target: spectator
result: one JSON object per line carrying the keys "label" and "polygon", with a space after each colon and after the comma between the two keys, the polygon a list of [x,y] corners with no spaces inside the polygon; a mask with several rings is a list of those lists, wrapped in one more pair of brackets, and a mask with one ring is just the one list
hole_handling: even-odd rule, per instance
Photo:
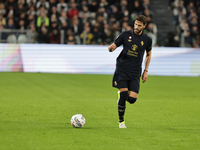
{"label": "spectator", "polygon": [[103,36],[102,41],[103,39],[102,44],[104,45],[108,45],[112,43],[112,42],[115,37],[114,38],[113,34],[110,29],[106,29],[108,30],[104,30]]}
{"label": "spectator", "polygon": [[129,12],[132,13],[134,13],[138,15],[141,15],[143,11],[143,8],[140,4],[139,0],[135,0],[133,4],[133,8],[132,6],[131,9],[129,7]]}
{"label": "spectator", "polygon": [[44,24],[45,22],[46,27],[50,26],[49,25],[49,19],[46,15],[45,12],[41,12],[41,14],[37,19],[37,27],[40,28],[43,22]]}
{"label": "spectator", "polygon": [[43,27],[42,26],[41,31],[38,36],[38,42],[41,43],[50,43],[49,34],[48,33],[48,29],[45,27]]}
{"label": "spectator", "polygon": [[67,39],[66,44],[70,45],[74,45],[75,44],[75,40],[73,35],[69,35]]}
{"label": "spectator", "polygon": [[66,32],[69,28],[68,23],[65,21],[61,22],[60,30],[61,29],[62,31],[63,29],[66,34]]}
{"label": "spectator", "polygon": [[89,27],[85,27],[84,31],[80,34],[81,42],[83,44],[91,44],[93,40],[93,34],[91,32],[91,28]]}
{"label": "spectator", "polygon": [[68,38],[68,36],[72,35],[74,38],[74,34],[72,30],[71,29],[67,29],[65,37],[65,42]]}
{"label": "spectator", "polygon": [[36,4],[36,9],[38,9],[43,6],[46,10],[49,10],[50,6],[48,1],[44,0],[39,0]]}
{"label": "spectator", "polygon": [[147,9],[151,11],[150,4],[150,0],[143,0],[143,5],[144,9]]}
{"label": "spectator", "polygon": [[58,22],[56,14],[52,14],[50,20],[50,24],[51,24],[55,22],[58,24]]}
{"label": "spectator", "polygon": [[99,32],[99,28],[98,27],[94,27],[93,32],[93,39],[92,44],[100,44],[102,42],[101,37],[101,32]]}
{"label": "spectator", "polygon": [[60,44],[60,34],[57,29],[53,29],[53,30],[50,34],[50,43],[53,44]]}
{"label": "spectator", "polygon": [[7,29],[16,29],[16,26],[15,26],[13,18],[9,18],[7,23],[5,27]]}
{"label": "spectator", "polygon": [[54,14],[55,14],[58,19],[60,15],[57,11],[57,10],[56,6],[52,6],[51,9],[51,11],[49,11],[48,16],[49,17],[53,16],[51,15]]}
{"label": "spectator", "polygon": [[38,32],[36,30],[35,24],[33,23],[31,23],[28,28],[29,30],[27,32],[27,43],[37,43],[38,41]]}
{"label": "spectator", "polygon": [[195,2],[190,1],[186,8],[186,10],[189,16],[190,10],[195,10],[194,3]]}
{"label": "spectator", "polygon": [[195,10],[191,9],[190,13],[188,17],[188,19],[189,21],[193,19],[194,18],[198,19],[198,16]]}
{"label": "spectator", "polygon": [[75,15],[78,16],[79,14],[79,10],[76,8],[77,4],[76,3],[72,3],[71,6],[71,7],[67,13],[68,19],[71,20]]}
{"label": "spectator", "polygon": [[132,30],[132,28],[129,24],[126,28],[126,31],[128,31]]}
{"label": "spectator", "polygon": [[179,47],[180,43],[179,44],[179,39],[176,37],[178,37],[175,32],[168,32],[166,39],[165,46],[168,47]]}
{"label": "spectator", "polygon": [[14,5],[9,5],[9,8],[8,6],[6,17],[7,15],[7,19],[11,17],[14,18],[14,13],[15,13],[14,9]]}
{"label": "spectator", "polygon": [[67,12],[68,11],[68,7],[67,3],[64,2],[64,0],[59,0],[59,3],[57,5],[57,12],[60,13],[63,11]]}
{"label": "spectator", "polygon": [[6,24],[6,20],[3,16],[3,14],[0,14],[0,19],[1,25],[5,26]]}
{"label": "spectator", "polygon": [[[96,23],[98,24],[98,28],[99,32],[102,32],[104,27],[104,17],[100,15],[98,17],[97,15]],[[95,23],[94,26],[95,28]]]}
{"label": "spectator", "polygon": [[181,14],[186,14],[187,10],[186,12],[186,9],[183,4],[185,3],[181,0],[179,1],[180,0],[175,0],[174,4],[173,15],[173,20],[174,28],[176,31],[176,27],[179,25],[178,18],[179,15],[181,11],[183,13]]}
{"label": "spectator", "polygon": [[121,21],[122,17],[123,19],[123,14],[120,12],[116,6],[112,6],[111,9],[112,7],[111,17],[114,17],[116,20]]}
{"label": "spectator", "polygon": [[74,17],[72,21],[71,29],[74,34],[76,35],[80,35],[82,32],[82,27],[79,23],[79,21],[78,17]]}
{"label": "spectator", "polygon": [[24,20],[25,26],[26,27],[27,27],[28,21],[27,20],[27,16],[25,12],[23,13],[21,13],[19,19],[20,20]]}
{"label": "spectator", "polygon": [[193,45],[193,39],[189,30],[185,33],[187,34],[184,36],[184,47],[192,47]]}
{"label": "spectator", "polygon": [[0,15],[1,15],[5,16],[6,15],[6,11],[4,3],[0,3]]}
{"label": "spectator", "polygon": [[71,9],[72,7],[72,5],[71,7],[72,3],[76,3],[77,0],[68,0],[67,5],[68,3],[68,9]]}
{"label": "spectator", "polygon": [[31,15],[36,16],[36,11],[34,5],[30,5],[28,11],[27,10],[27,15],[33,14]]}
{"label": "spectator", "polygon": [[151,14],[149,9],[144,9],[143,14],[143,15],[147,17],[150,16],[152,18],[153,17],[152,14]]}
{"label": "spectator", "polygon": [[100,4],[99,5],[100,7],[106,9],[104,10],[108,10],[109,6],[109,2],[108,4],[107,0],[100,0]]}
{"label": "spectator", "polygon": [[88,8],[90,12],[96,12],[98,10],[99,6],[97,2],[97,0],[91,0],[93,1],[89,4]]}
{"label": "spectator", "polygon": [[52,31],[56,29],[57,31],[59,28],[58,23],[56,22],[52,22],[49,29],[50,32],[54,32]]}
{"label": "spectator", "polygon": [[90,13],[87,6],[83,6],[81,11],[79,13],[79,17],[82,18],[83,23],[87,22],[88,21],[90,17]]}
{"label": "spectator", "polygon": [[25,21],[23,20],[19,20],[17,27],[17,29],[21,30],[25,30],[26,28]]}
{"label": "spectator", "polygon": [[194,25],[195,26],[192,26],[191,32],[191,36],[192,36],[194,40],[198,34],[199,36],[200,34],[200,33],[198,29],[198,26]]}
{"label": "spectator", "polygon": [[103,17],[103,21],[104,23],[107,22],[108,16],[108,15],[104,7],[99,7],[96,13],[96,18],[98,18],[98,16],[102,16]]}
{"label": "spectator", "polygon": [[191,30],[193,26],[199,26],[199,23],[196,17],[193,17],[189,22],[189,26]]}
{"label": "spectator", "polygon": [[15,7],[16,1],[14,0],[8,0],[8,2],[7,0],[5,4],[7,11],[7,12],[11,10],[11,6],[13,11],[14,9],[14,5]]}
{"label": "spectator", "polygon": [[52,7],[57,7],[57,0],[49,0],[49,4],[50,6],[49,10],[52,10]]}
{"label": "spectator", "polygon": [[5,41],[7,38],[8,34],[4,32],[1,32],[1,31],[5,28],[4,27],[0,21],[0,30],[1,34],[0,35],[0,41],[3,41],[1,40]]}
{"label": "spectator", "polygon": [[180,40],[180,46],[183,47],[184,47],[185,43],[184,45],[184,38],[187,34],[187,31],[191,30],[189,28],[189,26],[187,22],[185,23],[184,24],[181,29],[181,37],[180,35],[181,39],[180,38],[181,42]]}
{"label": "spectator", "polygon": [[125,21],[123,22],[122,23],[121,32],[126,31],[127,31],[128,23],[129,22]]}
{"label": "spectator", "polygon": [[24,13],[26,13],[26,9],[23,4],[24,3],[19,3],[16,8],[14,14],[15,19],[18,20],[19,19],[21,14]]}
{"label": "spectator", "polygon": [[61,17],[60,15],[59,20],[60,24],[64,23],[62,22],[67,22],[68,20],[67,13],[65,11],[61,11]]}
{"label": "spectator", "polygon": [[193,46],[195,48],[200,48],[200,35],[197,35],[195,39],[195,42]]}
{"label": "spectator", "polygon": [[33,6],[35,6],[37,2],[37,0],[26,0],[26,2],[28,6],[28,7]]}
{"label": "spectator", "polygon": [[21,4],[26,8],[27,6],[27,4],[25,0],[18,0],[17,3],[18,5]]}
{"label": "spectator", "polygon": [[88,7],[88,3],[87,0],[81,0],[81,3],[79,4],[77,4],[77,8],[79,11],[83,11],[83,7]]}
{"label": "spectator", "polygon": [[120,33],[119,29],[120,30],[119,24],[116,22],[115,21],[111,27],[111,31],[115,39]]}
{"label": "spectator", "polygon": [[120,27],[122,27],[122,23],[125,22],[126,22],[130,25],[134,24],[133,23],[128,16],[123,16],[122,20],[118,23],[120,23]]}
{"label": "spectator", "polygon": [[152,46],[155,46],[157,42],[157,28],[155,24],[151,23],[149,23],[147,27],[147,35],[151,37],[152,39]]}
{"label": "spectator", "polygon": [[26,22],[27,27],[28,26],[32,23],[35,23],[36,21],[36,20],[33,14],[29,14],[28,17],[28,18]]}
{"label": "spectator", "polygon": [[36,13],[38,17],[39,16],[41,15],[41,12],[44,12],[47,16],[48,14],[48,10],[43,6],[41,6],[37,11]]}

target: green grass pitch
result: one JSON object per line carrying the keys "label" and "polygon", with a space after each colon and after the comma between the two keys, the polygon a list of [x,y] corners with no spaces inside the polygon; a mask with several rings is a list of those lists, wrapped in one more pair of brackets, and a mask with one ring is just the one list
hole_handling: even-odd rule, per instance
{"label": "green grass pitch", "polygon": [[[35,73],[0,73],[0,149],[5,150],[105,150],[196,150],[200,149],[200,77],[177,77],[149,76],[147,83],[141,83],[140,92],[137,102],[133,105],[127,104],[125,117],[127,129],[118,129],[117,101],[117,89],[111,88],[112,75],[61,74]],[[86,124],[82,129],[73,128],[70,123],[70,118],[77,113],[83,114],[86,119]]]}

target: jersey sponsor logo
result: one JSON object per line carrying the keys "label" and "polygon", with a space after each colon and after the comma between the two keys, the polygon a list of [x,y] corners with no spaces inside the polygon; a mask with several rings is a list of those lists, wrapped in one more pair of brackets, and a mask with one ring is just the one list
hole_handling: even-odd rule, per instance
{"label": "jersey sponsor logo", "polygon": [[136,51],[138,48],[139,47],[135,44],[131,46],[131,50],[128,50],[127,55],[134,56],[134,57],[138,57],[138,52]]}
{"label": "jersey sponsor logo", "polygon": [[144,42],[142,40],[141,43],[142,47],[144,44]]}

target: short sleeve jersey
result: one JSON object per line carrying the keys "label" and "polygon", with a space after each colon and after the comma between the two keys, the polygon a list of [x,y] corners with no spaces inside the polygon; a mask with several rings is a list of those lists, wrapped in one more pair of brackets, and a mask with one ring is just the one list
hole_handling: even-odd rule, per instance
{"label": "short sleeve jersey", "polygon": [[114,42],[117,46],[118,47],[121,45],[123,45],[123,49],[117,58],[116,66],[116,70],[127,74],[128,75],[139,76],[141,75],[142,63],[145,50],[147,52],[151,51],[152,47],[152,40],[147,34],[143,33],[140,35],[136,35],[132,30],[130,31],[125,31],[120,34],[116,39]]}

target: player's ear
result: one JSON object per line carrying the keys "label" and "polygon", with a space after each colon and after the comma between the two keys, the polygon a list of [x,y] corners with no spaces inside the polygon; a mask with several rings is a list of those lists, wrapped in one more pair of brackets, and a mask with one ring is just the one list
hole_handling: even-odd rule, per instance
{"label": "player's ear", "polygon": [[147,23],[146,25],[145,23],[143,27],[146,28]]}

